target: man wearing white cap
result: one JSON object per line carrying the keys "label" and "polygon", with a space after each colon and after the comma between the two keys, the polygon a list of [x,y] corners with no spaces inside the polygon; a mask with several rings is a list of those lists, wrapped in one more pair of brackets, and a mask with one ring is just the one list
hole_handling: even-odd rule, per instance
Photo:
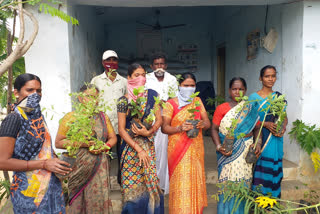
{"label": "man wearing white cap", "polygon": [[91,84],[93,84],[101,91],[103,91],[103,95],[101,98],[100,102],[108,106],[108,110],[105,112],[109,118],[118,138],[117,147],[120,148],[120,141],[121,139],[118,133],[118,128],[117,105],[117,100],[121,97],[127,93],[127,80],[116,72],[118,68],[118,56],[116,52],[112,50],[108,50],[103,53],[102,60],[102,64],[105,69],[103,73],[97,76],[92,79]]}

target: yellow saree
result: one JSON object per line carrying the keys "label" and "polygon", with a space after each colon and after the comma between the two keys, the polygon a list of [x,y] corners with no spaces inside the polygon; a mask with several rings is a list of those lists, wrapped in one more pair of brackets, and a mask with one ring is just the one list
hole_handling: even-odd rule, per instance
{"label": "yellow saree", "polygon": [[[187,138],[186,133],[179,133],[168,136],[168,159],[170,179],[169,194],[169,213],[176,214],[176,213],[183,214],[195,214],[202,213],[203,208],[207,206],[207,198],[205,177],[204,164],[204,147],[203,143],[202,130],[199,130],[199,133],[197,137],[192,139]],[[166,107],[163,111],[163,116],[171,119],[171,126],[176,127],[183,124],[190,114],[187,109],[195,108],[195,102],[198,101],[201,103],[200,112],[205,112],[205,109],[199,97],[196,97],[192,103],[178,110],[178,104],[171,100],[166,103]],[[187,148],[182,153],[182,158],[181,153],[176,155],[177,151],[181,152],[182,151],[176,148]],[[173,160],[173,159],[179,158],[179,162]],[[178,163],[176,164],[169,164],[171,163]]]}

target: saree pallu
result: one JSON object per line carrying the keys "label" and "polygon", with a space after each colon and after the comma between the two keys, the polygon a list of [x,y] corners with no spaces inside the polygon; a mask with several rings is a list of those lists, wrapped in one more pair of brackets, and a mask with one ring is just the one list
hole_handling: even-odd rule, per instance
{"label": "saree pallu", "polygon": [[[111,201],[109,198],[109,160],[106,154],[102,153],[98,155],[92,154],[88,151],[88,148],[80,148],[72,171],[69,175],[64,184],[65,188],[65,197],[68,205],[67,210],[67,214],[83,214],[87,213],[100,214],[100,213],[107,214],[112,213],[112,206]],[[95,125],[93,129],[98,139],[106,143],[109,134],[114,132],[110,120],[106,117],[104,113],[101,112],[94,117],[95,121]],[[61,120],[58,132],[61,135],[66,136],[68,129],[68,123],[72,123],[74,119],[72,111],[71,113],[69,113]]]}
{"label": "saree pallu", "polygon": [[[203,208],[207,206],[207,197],[205,176],[204,163],[204,149],[202,131],[201,128],[197,137],[192,139],[188,138],[186,132],[173,134],[168,136],[168,161],[170,185],[169,188],[169,213],[174,214],[199,214],[203,212]],[[197,101],[201,103],[200,108],[200,112],[206,112],[200,98],[196,97],[192,103],[178,110],[178,104],[173,100],[169,100],[166,104],[166,106],[163,111],[163,116],[171,119],[171,126],[176,127],[181,126],[188,118],[190,116],[189,109],[195,108],[195,102]]]}
{"label": "saree pallu", "polygon": [[[140,165],[140,161],[137,152],[123,140],[121,146],[121,158],[120,162],[121,176],[121,190],[123,198],[123,207],[122,214],[130,214],[128,213],[136,214],[164,214],[164,208],[163,195],[159,186],[159,180],[156,171],[156,166],[154,142],[154,136],[148,137],[137,136],[132,138],[140,147],[144,149],[150,158],[150,165],[147,169],[142,165]],[[155,102],[154,97],[158,96],[154,90],[149,89],[147,92],[147,101],[141,106],[144,110],[144,114],[141,120],[142,122],[150,113],[151,109],[153,109]],[[126,97],[121,97],[118,106],[118,112],[127,113],[126,126],[127,131],[129,132],[131,125],[131,120],[133,120],[128,112],[128,102]],[[124,99],[124,103],[120,101]]]}
{"label": "saree pallu", "polygon": [[[65,213],[64,201],[61,184],[58,178],[52,173],[43,169],[41,169],[23,172],[14,172],[13,179],[10,189],[14,213],[37,214],[39,213],[44,214],[58,214]],[[51,143],[51,138],[42,115],[41,114],[40,106],[33,111],[28,113],[23,111],[19,106],[13,110],[20,115],[21,123],[19,134],[16,140],[13,154],[13,158],[29,161],[30,160],[45,160],[54,158],[54,155]]]}
{"label": "saree pallu", "polygon": [[[259,119],[258,113],[258,107],[259,107],[256,103],[244,105],[244,102],[242,102],[230,110],[226,114],[221,121],[219,128],[219,135],[221,144],[223,145],[223,141],[225,137],[228,133],[228,128],[230,128],[233,119],[237,119],[237,124],[234,132],[235,138],[233,145],[233,148],[231,156],[225,156],[218,152],[217,151],[218,167],[218,183],[222,184],[227,181],[240,182],[244,180],[248,186],[251,182],[252,176],[252,164],[246,163],[245,158],[249,150],[250,145],[254,143],[253,140],[253,136],[244,137],[237,140],[237,136],[241,133],[248,135],[251,133]],[[218,214],[230,214],[232,211],[234,206],[235,198],[231,198],[223,203],[224,199],[224,195],[220,194],[217,208]],[[244,209],[245,203],[241,202],[238,208],[234,213],[237,214],[244,214]]]}
{"label": "saree pallu", "polygon": [[[283,137],[277,137],[271,134],[269,130],[263,127],[262,132],[263,142],[262,146],[266,145],[259,158],[254,169],[253,184],[252,186],[253,190],[258,190],[265,194],[271,193],[273,197],[281,198],[281,183],[283,176],[283,169],[282,165],[283,153]],[[254,92],[249,98],[251,100],[259,100],[259,104],[261,109],[267,107],[270,103],[265,102],[267,98],[263,99],[261,96]],[[267,115],[265,121],[274,122],[274,118],[270,115]],[[265,113],[263,112],[259,112],[260,120],[263,120]],[[280,95],[280,92],[273,92],[272,95]],[[259,185],[263,185],[260,188]]]}

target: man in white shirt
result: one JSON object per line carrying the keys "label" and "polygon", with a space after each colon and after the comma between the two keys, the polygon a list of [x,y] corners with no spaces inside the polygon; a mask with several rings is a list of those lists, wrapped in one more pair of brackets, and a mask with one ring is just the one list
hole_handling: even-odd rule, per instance
{"label": "man in white shirt", "polygon": [[[163,54],[155,54],[152,58],[150,67],[152,68],[153,72],[146,75],[146,83],[145,87],[148,89],[152,89],[158,92],[159,96],[162,101],[166,101],[170,98],[176,97],[178,90],[178,85],[176,77],[172,75],[165,70],[167,69],[166,56]],[[160,185],[161,189],[163,189],[165,194],[169,194],[169,181],[168,164],[167,155],[168,135],[162,133],[160,128],[156,133],[154,142],[155,144],[156,160],[157,174],[160,180]]]}
{"label": "man in white shirt", "polygon": [[100,103],[105,105],[108,108],[105,113],[106,113],[110,120],[114,130],[117,135],[118,140],[117,143],[117,149],[118,159],[120,160],[119,154],[120,144],[121,139],[118,133],[118,127],[117,106],[117,102],[119,98],[127,93],[127,80],[123,77],[119,75],[116,71],[118,68],[118,62],[119,58],[116,52],[112,50],[108,50],[103,53],[102,60],[102,64],[105,69],[103,73],[95,77],[91,80],[91,84],[93,84],[101,91],[103,91],[102,97],[100,99]]}

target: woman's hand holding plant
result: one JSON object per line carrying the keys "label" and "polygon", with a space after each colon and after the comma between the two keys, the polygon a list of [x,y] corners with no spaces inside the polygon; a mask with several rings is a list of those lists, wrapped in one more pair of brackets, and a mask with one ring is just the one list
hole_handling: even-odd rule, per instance
{"label": "woman's hand holding plant", "polygon": [[186,131],[188,131],[194,128],[192,124],[188,122],[184,122],[182,125],[182,126],[181,130],[185,132]]}
{"label": "woman's hand holding plant", "polygon": [[264,122],[264,125],[263,126],[269,130],[273,135],[277,134],[276,129],[277,129],[277,125],[275,123],[271,122]]}
{"label": "woman's hand holding plant", "polygon": [[204,120],[200,120],[196,126],[196,128],[201,129],[203,129],[205,127]]}
{"label": "woman's hand holding plant", "polygon": [[[255,150],[255,154],[257,158],[260,156],[261,152],[261,144],[257,143]],[[254,147],[254,143],[249,147],[253,147],[252,148]]]}
{"label": "woman's hand holding plant", "polygon": [[57,173],[63,175],[65,175],[69,173],[72,169],[65,166],[70,166],[70,164],[64,161],[57,159],[59,158],[54,158],[52,159],[47,159],[43,164],[43,169],[44,169],[51,172]]}
{"label": "woman's hand holding plant", "polygon": [[147,130],[145,126],[140,123],[139,124],[141,127],[141,129],[140,129],[133,123],[131,127],[132,127],[132,132],[137,135],[140,136],[147,137],[151,135],[152,134],[152,130]]}
{"label": "woman's hand holding plant", "polygon": [[218,148],[220,149],[216,150],[222,154],[222,155],[226,156],[230,156],[232,153],[232,151],[228,152],[225,151],[225,147],[224,149],[222,145],[221,147]]}

